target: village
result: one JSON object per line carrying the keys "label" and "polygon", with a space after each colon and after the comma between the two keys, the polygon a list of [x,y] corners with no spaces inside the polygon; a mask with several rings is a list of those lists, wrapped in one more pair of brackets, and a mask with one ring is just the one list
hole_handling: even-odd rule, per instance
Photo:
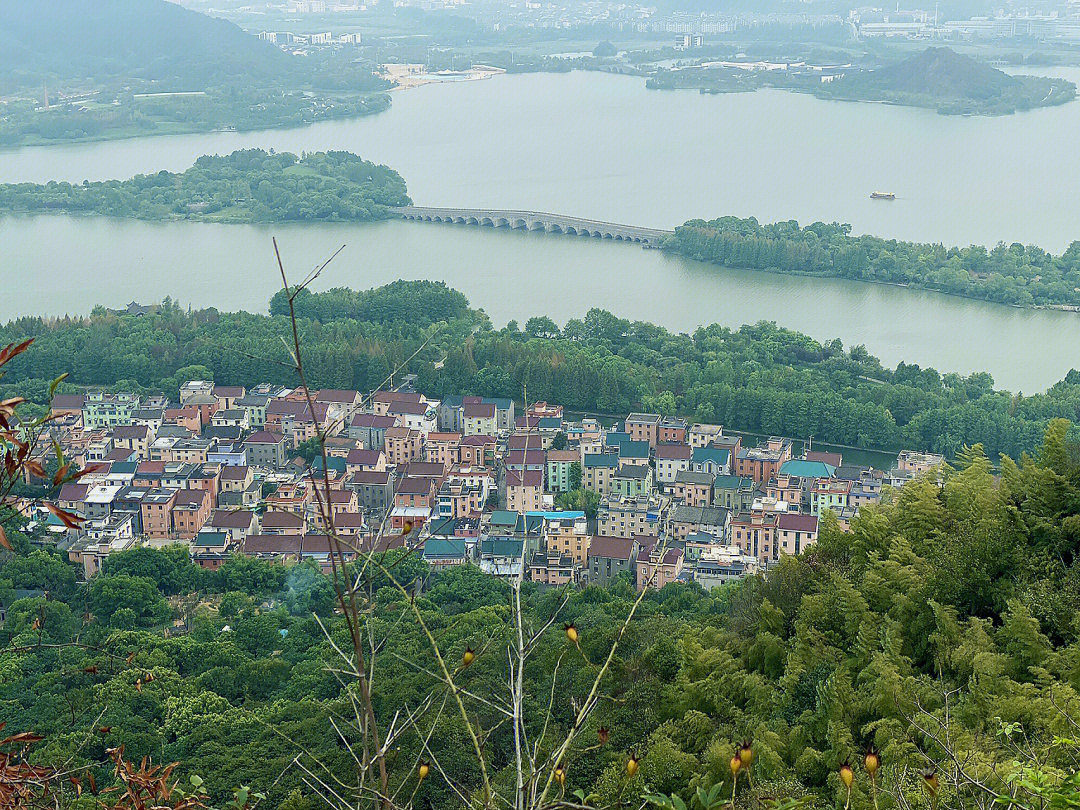
{"label": "village", "polygon": [[310,559],[328,572],[339,547],[346,562],[368,552],[403,548],[422,557],[434,572],[470,562],[494,577],[527,579],[543,586],[605,584],[626,571],[639,588],[693,581],[707,590],[761,571],[817,542],[819,522],[829,510],[844,530],[862,507],[943,462],[941,456],[904,450],[890,470],[845,463],[840,453],[810,450],[795,458],[791,439],[771,438],[754,447],[717,426],[639,412],[606,426],[593,417],[571,421],[557,403],[533,402],[522,411],[513,400],[459,395],[432,400],[406,384],[368,396],[349,390],[304,391],[265,383],[250,389],[196,380],[181,385],[177,400],[98,391],[54,396],[50,442],[42,442],[42,467],[58,445],[67,459],[87,472],[62,486],[51,505],[76,520],[62,521],[45,503],[28,499],[16,504],[41,542],[55,543],[91,579],[109,555],[139,546],[184,545],[198,566],[216,570],[234,553],[286,564]]}

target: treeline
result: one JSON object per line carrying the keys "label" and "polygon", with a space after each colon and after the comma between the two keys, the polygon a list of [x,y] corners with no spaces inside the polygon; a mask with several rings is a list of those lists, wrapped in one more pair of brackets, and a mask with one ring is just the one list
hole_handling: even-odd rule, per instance
{"label": "treeline", "polygon": [[[647,795],[676,794],[689,806],[697,788],[732,796],[730,757],[744,739],[753,747],[750,779],[741,774],[734,791],[736,806],[845,807],[855,810],[1001,805],[1023,810],[1077,806],[1077,689],[1080,522],[1080,448],[1067,441],[1068,425],[1054,422],[1033,458],[1003,464],[999,479],[979,447],[964,453],[940,481],[918,480],[862,511],[847,534],[826,517],[817,546],[797,557],[786,557],[767,574],[708,592],[678,583],[646,596],[614,652],[598,706],[564,759],[565,793],[578,807],[644,807]],[[259,806],[292,810],[319,807],[318,782],[305,780],[304,767],[338,776],[348,797],[360,740],[338,651],[349,646],[345,622],[333,609],[331,585],[307,563],[288,567],[235,558],[213,574],[196,569],[184,550],[139,549],[114,555],[88,587],[76,583],[70,563],[12,531],[16,554],[0,558],[0,601],[9,607],[0,635],[0,715],[7,732],[42,735],[33,762],[91,770],[100,789],[115,778],[105,750],[122,744],[129,758],[181,763],[176,775],[185,786],[193,773],[204,781],[209,806],[224,806],[239,784],[266,795]],[[479,799],[483,776],[459,712],[440,709],[448,689],[431,667],[433,642],[450,665],[474,732],[480,734],[497,805],[513,796],[514,740],[501,704],[507,692],[507,653],[516,639],[509,586],[469,565],[434,574],[414,555],[390,554],[379,561],[406,589],[404,597],[374,564],[358,570],[364,639],[370,638],[374,712],[381,728],[417,713],[421,721],[397,736],[387,759],[389,790],[433,810],[462,807],[457,790]],[[522,599],[524,632],[539,631],[523,679],[525,731],[529,740],[564,740],[635,599],[625,574],[605,588],[537,590],[526,582]],[[881,767],[872,783],[861,763],[870,746],[880,753]],[[856,765],[850,796],[839,774],[844,761]],[[426,780],[416,779],[419,760],[433,763]],[[457,664],[469,647],[478,653],[468,669]],[[55,800],[64,808],[73,789],[64,783]],[[576,645],[562,630],[574,626]],[[86,794],[79,807],[97,807]]]}
{"label": "treeline", "polygon": [[[996,390],[989,374],[957,375],[905,364],[887,370],[860,345],[846,350],[838,339],[826,344],[766,322],[734,330],[716,325],[679,335],[652,324],[624,320],[597,308],[561,327],[543,316],[495,330],[482,312],[468,309],[464,297],[436,282],[400,282],[361,294],[341,289],[297,298],[305,370],[313,386],[373,390],[419,350],[402,370],[417,373],[417,388],[432,395],[465,394],[520,398],[526,388],[530,398],[563,403],[568,409],[617,415],[642,408],[722,424],[730,429],[802,437],[869,448],[931,450],[954,456],[966,444],[983,443],[992,458],[1003,452],[1015,457],[1036,447],[1049,418],[1080,420],[1080,372],[1074,371],[1045,393],[1027,396]],[[292,336],[281,295],[274,297],[271,316],[201,310],[188,313],[171,304],[158,313],[135,318],[98,309],[88,318],[49,320],[24,317],[0,329],[2,343],[34,337],[34,345],[9,365],[3,390],[42,402],[52,379],[69,371],[68,385],[174,393],[181,381],[208,377],[227,384],[295,383],[283,342]]]}
{"label": "treeline", "polygon": [[0,147],[163,134],[176,134],[230,128],[238,131],[301,126],[319,121],[360,116],[384,111],[390,107],[390,97],[384,93],[312,93],[294,89],[269,90],[240,86],[221,86],[207,89],[202,95],[169,95],[137,97],[128,91],[120,95],[116,104],[105,103],[85,105],[54,100],[49,110],[41,110],[35,100],[9,101],[0,120]]}
{"label": "treeline", "polygon": [[726,266],[793,274],[843,278],[907,285],[1018,306],[1080,306],[1080,242],[1073,242],[1064,253],[1056,256],[1036,246],[1002,243],[989,250],[981,246],[947,248],[942,245],[884,239],[870,235],[852,236],[850,225],[816,222],[801,228],[795,220],[762,225],[754,218],[723,217],[709,221],[691,219],[664,242],[665,249],[696,259]]}
{"label": "treeline", "polygon": [[393,169],[362,160],[352,153],[338,151],[306,154],[299,158],[292,154],[249,149],[222,156],[202,156],[184,173],[161,172],[122,180],[98,181],[73,184],[67,182],[0,184],[0,213],[23,212],[69,212],[155,220],[177,218],[225,222],[334,221],[366,221],[392,217],[389,207],[409,204],[404,181]]}

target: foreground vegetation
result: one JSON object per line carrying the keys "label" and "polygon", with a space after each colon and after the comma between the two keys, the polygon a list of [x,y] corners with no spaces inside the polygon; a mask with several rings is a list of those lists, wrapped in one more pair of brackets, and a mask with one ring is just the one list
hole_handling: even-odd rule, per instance
{"label": "foreground vegetation", "polygon": [[[561,327],[545,317],[495,330],[483,313],[470,309],[466,297],[438,283],[402,281],[364,293],[338,289],[315,295],[305,290],[295,301],[311,385],[370,391],[420,348],[406,368],[418,375],[417,388],[435,396],[457,393],[519,398],[525,384],[532,398],[562,403],[569,409],[617,415],[642,408],[722,424],[731,429],[792,436],[868,448],[933,450],[953,457],[965,444],[982,443],[993,459],[1002,451],[1016,457],[1038,445],[1048,420],[1057,416],[1080,422],[1080,373],[1074,372],[1044,394],[1025,396],[995,390],[989,374],[944,374],[905,363],[887,370],[860,345],[846,350],[838,340],[824,343],[766,322],[733,330],[713,324],[689,335],[672,333],[652,324],[626,321],[597,308]],[[50,320],[24,317],[0,329],[0,342],[30,335],[36,342],[10,364],[4,391],[41,402],[47,397],[48,381],[71,369],[70,385],[173,392],[184,379],[211,378],[223,383],[251,385],[264,381],[292,384],[282,340],[291,334],[281,294],[271,302],[271,316],[203,310],[187,312],[168,304],[158,313],[135,318],[99,309],[89,318]]]}
{"label": "foreground vegetation", "polygon": [[942,245],[908,242],[866,235],[852,236],[850,225],[817,223],[801,227],[794,220],[763,225],[754,218],[723,217],[709,221],[691,219],[665,241],[663,248],[691,258],[722,265],[793,274],[854,279],[925,288],[973,298],[1026,307],[1080,307],[1080,242],[1074,242],[1059,256],[1034,246],[1000,244],[989,251],[981,246],[948,249]]}
{"label": "foreground vegetation", "polygon": [[224,222],[263,222],[324,220],[365,221],[391,217],[390,207],[409,204],[403,179],[392,169],[365,161],[349,152],[310,153],[303,156],[252,149],[237,151],[227,156],[203,156],[185,173],[161,172],[120,181],[87,181],[81,184],[53,182],[44,185],[29,183],[0,185],[0,213],[68,212],[156,220],[177,218]]}
{"label": "foreground vegetation", "polygon": [[[71,806],[77,787],[107,788],[117,778],[110,757],[180,762],[174,777],[212,806],[226,803],[236,788],[267,808],[362,807],[501,807],[515,795],[515,747],[505,707],[512,694],[523,694],[524,732],[542,753],[528,778],[553,787],[546,799],[526,806],[639,807],[648,802],[680,807],[701,789],[702,806],[898,808],[1067,808],[1080,801],[1077,742],[1080,581],[1076,562],[1080,495],[1080,449],[1066,440],[1068,424],[1055,422],[1035,456],[1007,462],[996,480],[980,447],[964,452],[940,482],[920,479],[863,511],[847,535],[826,519],[818,546],[759,577],[707,593],[692,585],[671,585],[636,604],[630,580],[571,591],[522,589],[520,613],[511,587],[468,566],[433,575],[415,555],[393,551],[351,571],[360,580],[364,639],[370,638],[373,712],[382,729],[397,715],[400,732],[385,757],[388,803],[358,784],[361,739],[355,683],[342,668],[340,650],[351,650],[345,619],[335,614],[332,582],[306,563],[288,567],[236,557],[215,573],[190,564],[186,549],[129,551],[114,555],[90,585],[81,585],[63,557],[12,531],[13,553],[0,558],[0,599],[10,605],[0,636],[0,718],[9,732],[40,735],[33,762],[72,768],[49,801]],[[520,693],[507,678],[507,652],[515,649],[517,615],[532,642]],[[574,732],[599,672],[603,698]],[[733,774],[729,761],[745,739],[752,755]],[[871,746],[883,763],[870,779],[861,762]],[[15,589],[43,589],[48,595],[13,599]],[[435,650],[454,672],[438,675]],[[471,740],[484,740],[480,759]]]}

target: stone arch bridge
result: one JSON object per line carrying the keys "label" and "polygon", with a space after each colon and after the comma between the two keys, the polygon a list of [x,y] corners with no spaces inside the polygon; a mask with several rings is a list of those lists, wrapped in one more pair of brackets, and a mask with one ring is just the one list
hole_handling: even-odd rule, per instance
{"label": "stone arch bridge", "polygon": [[395,209],[404,219],[421,221],[444,222],[513,229],[551,232],[638,243],[652,247],[658,246],[664,236],[671,235],[673,231],[624,225],[542,212],[492,209],[468,209],[408,206]]}

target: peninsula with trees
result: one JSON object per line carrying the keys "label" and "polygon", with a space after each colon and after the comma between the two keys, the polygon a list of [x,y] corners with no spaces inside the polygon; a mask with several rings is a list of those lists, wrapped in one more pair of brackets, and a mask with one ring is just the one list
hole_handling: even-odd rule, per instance
{"label": "peninsula with trees", "polygon": [[710,220],[690,220],[663,241],[664,249],[690,258],[724,266],[798,275],[842,278],[922,288],[1015,306],[1080,310],[1080,242],[1074,242],[1058,256],[1037,247],[1002,243],[989,250],[979,245],[963,248],[851,234],[851,225],[816,222],[802,227],[793,220],[761,225],[756,218],[743,219],[729,216]]}
{"label": "peninsula with trees", "polygon": [[46,3],[3,3],[0,12],[0,147],[225,130],[248,130],[299,126],[317,121],[372,114],[389,108],[388,83],[374,75],[374,65],[360,60],[349,46],[322,46],[306,56],[292,55],[224,20],[191,11],[166,0],[50,0]]}
{"label": "peninsula with trees", "polygon": [[300,158],[292,154],[243,149],[226,156],[202,156],[184,173],[161,172],[136,176],[127,180],[76,183],[52,182],[44,185],[28,183],[0,185],[0,213],[58,212],[156,220],[179,219],[235,223],[301,221],[369,221],[393,217],[392,207],[410,204],[404,181],[395,170],[363,160],[348,152],[309,153]]}

